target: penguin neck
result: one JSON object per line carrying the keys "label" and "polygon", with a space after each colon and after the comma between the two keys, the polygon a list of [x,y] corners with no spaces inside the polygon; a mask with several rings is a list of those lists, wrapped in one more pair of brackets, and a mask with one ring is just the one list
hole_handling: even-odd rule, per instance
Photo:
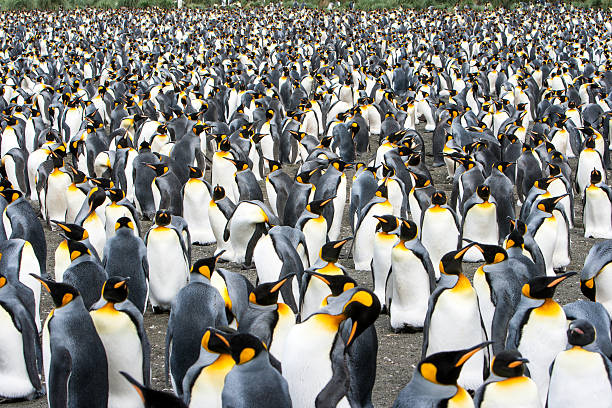
{"label": "penguin neck", "polygon": [[457,279],[451,290],[459,292],[461,292],[472,289],[472,288],[471,284],[467,278],[462,272],[457,275]]}
{"label": "penguin neck", "polygon": [[206,284],[211,285],[211,283],[210,279],[200,273],[196,272],[190,274],[190,283],[202,283]]}

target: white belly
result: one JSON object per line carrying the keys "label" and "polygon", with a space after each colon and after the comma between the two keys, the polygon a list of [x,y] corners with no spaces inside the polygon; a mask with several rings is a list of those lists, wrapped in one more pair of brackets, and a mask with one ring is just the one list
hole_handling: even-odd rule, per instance
{"label": "white belly", "polygon": [[553,210],[553,214],[558,221],[557,224],[557,232],[553,257],[553,268],[563,268],[570,264],[570,255],[568,251],[569,243],[569,232],[567,223],[564,218],[562,213],[558,210]]}
{"label": "white belly", "polygon": [[106,234],[104,222],[102,220],[97,214],[92,213],[83,223],[82,225],[87,231],[89,235],[89,240],[92,245],[98,254],[99,257],[102,258],[104,253],[104,249],[106,242]]}
{"label": "white belly", "polygon": [[612,264],[609,263],[599,272],[595,279],[596,295],[596,301],[602,304],[608,311],[608,313],[612,313]]}
{"label": "white belly", "polygon": [[18,398],[27,397],[35,391],[29,379],[24,358],[22,334],[15,327],[9,313],[0,305],[0,330],[2,333],[2,340],[0,343],[0,397],[9,398]]}
{"label": "white belly", "polygon": [[[487,205],[476,205],[472,206],[465,216],[463,227],[463,239],[462,246],[467,245],[468,240],[485,244],[497,245],[499,239],[499,235],[496,214],[496,206],[490,203]],[[472,247],[465,254],[463,260],[466,262],[477,262],[484,259],[482,253],[476,248]]]}
{"label": "white belly", "polygon": [[401,329],[406,325],[422,329],[427,311],[430,288],[429,277],[420,260],[412,251],[402,248],[397,247],[393,249],[391,258],[392,262],[392,287],[390,312],[390,324],[395,329]]}
{"label": "white belly", "polygon": [[47,183],[46,200],[45,198],[46,203],[47,219],[56,220],[63,222],[65,221],[66,213],[67,209],[66,192],[67,189],[70,184],[70,177],[66,174],[62,173],[58,175],[50,175]]}
{"label": "white belly", "polygon": [[518,407],[525,408],[542,408],[537,387],[534,382],[527,377],[522,376],[501,381],[487,386],[485,393],[481,402],[480,408],[514,408]]}
{"label": "white belly", "polygon": [[304,224],[303,231],[305,237],[308,254],[309,263],[312,265],[319,259],[319,254],[323,245],[327,242],[327,223],[324,217],[320,217],[308,221]]}
{"label": "white belly", "polygon": [[344,214],[344,210],[346,202],[346,193],[347,189],[346,176],[342,174],[339,186],[338,186],[336,198],[333,199],[334,215],[332,220],[332,224],[330,228],[329,235],[330,240],[337,240],[340,235],[340,230],[342,223],[342,219]]}
{"label": "white belly", "polygon": [[374,281],[374,292],[379,299],[382,307],[385,305],[385,288],[387,279],[391,266],[391,256],[392,250],[398,240],[397,236],[393,234],[389,234],[378,232],[375,236],[373,246],[372,274]]}
{"label": "white belly", "polygon": [[[151,232],[147,244],[147,254],[149,265],[150,301],[151,305],[169,307],[172,301],[180,289],[186,285],[189,271],[187,263],[181,247],[178,235],[173,231],[165,231],[163,232]],[[153,238],[151,234],[156,234]]]}
{"label": "white belly", "polygon": [[255,264],[259,281],[259,284],[275,281],[279,279],[280,273],[283,263],[276,253],[270,235],[264,235],[257,243],[254,249],[253,256],[253,260]]}
{"label": "white belly", "polygon": [[554,276],[553,265],[553,256],[555,248],[555,244],[558,227],[556,217],[550,217],[545,220],[542,223],[535,234],[534,239],[540,248],[546,265],[546,274],[549,276]]}
{"label": "white belly", "polygon": [[82,205],[86,198],[86,195],[82,191],[77,188],[71,188],[69,187],[66,191],[66,203],[67,207],[66,216],[66,222],[70,223],[74,223],[75,219],[79,212]]}
{"label": "white belly", "polygon": [[421,231],[421,241],[423,245],[428,250],[434,269],[436,278],[440,277],[439,266],[440,260],[444,254],[457,249],[457,245],[459,238],[459,233],[456,227],[452,214],[448,211],[431,213],[428,209],[423,220],[423,225]]}
{"label": "white belly", "polygon": [[110,313],[104,310],[90,311],[95,326],[106,351],[109,377],[109,395],[108,408],[121,408],[144,407],[137,393],[133,393],[133,387],[118,372],[125,371],[141,383],[143,382],[143,358],[140,338],[128,314],[118,312]]}
{"label": "white belly", "polygon": [[37,329],[40,330],[41,325],[39,309],[40,301],[41,286],[40,282],[31,276],[30,273],[40,276],[40,264],[29,241],[25,241],[21,254],[20,267],[20,273],[19,280],[25,285],[32,290],[35,304],[35,315],[34,317]]}
{"label": "white belly", "polygon": [[487,338],[491,339],[491,331],[493,316],[495,311],[495,307],[491,300],[491,290],[486,280],[485,273],[477,269],[473,279],[473,285],[478,297],[479,308],[482,318],[487,336]]}
{"label": "white belly", "polygon": [[225,250],[226,251],[221,258],[225,260],[229,260],[233,259],[233,255],[231,250],[231,246],[229,242],[224,240],[223,237],[224,229],[227,223],[227,221],[225,217],[216,204],[212,205],[209,205],[208,212],[209,221],[217,244],[217,248],[215,253]]}
{"label": "white belly", "polygon": [[548,408],[578,407],[601,408],[608,408],[612,406],[612,388],[608,378],[608,373],[603,362],[601,355],[579,348],[574,348],[558,354],[554,364],[554,369],[551,375],[548,398]]}
{"label": "white belly", "polygon": [[590,187],[586,189],[583,219],[585,231],[584,236],[588,238],[599,238],[608,239],[612,238],[612,205],[605,191],[596,187]]}
{"label": "white belly", "polygon": [[295,315],[289,307],[283,304],[279,304],[279,319],[273,332],[272,342],[270,346],[270,353],[280,361],[282,359],[286,341],[288,334],[295,325]]}
{"label": "white belly", "polygon": [[192,243],[207,244],[215,242],[215,238],[210,223],[207,211],[207,206],[203,203],[209,203],[211,199],[205,184],[197,181],[188,181],[185,187],[183,203],[183,216],[188,224]]}
{"label": "white belly", "polygon": [[393,210],[391,205],[386,200],[385,202],[373,205],[365,216],[358,229],[355,234],[354,242],[353,255],[356,270],[370,270],[373,253],[373,241],[376,228],[378,221],[374,216],[391,215]]}

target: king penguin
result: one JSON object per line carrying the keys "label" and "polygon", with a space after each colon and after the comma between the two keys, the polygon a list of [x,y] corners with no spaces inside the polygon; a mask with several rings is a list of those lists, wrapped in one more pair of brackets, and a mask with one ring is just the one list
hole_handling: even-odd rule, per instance
{"label": "king penguin", "polygon": [[142,314],[132,302],[128,300],[129,279],[118,276],[112,276],[104,284],[101,294],[101,299],[91,308],[90,315],[105,350],[108,364],[109,406],[124,407],[140,407],[140,401],[138,396],[119,373],[126,372],[135,379],[146,386],[150,386],[150,346],[144,327]]}
{"label": "king penguin", "polygon": [[188,408],[177,396],[165,392],[157,391],[145,386],[137,381],[128,374],[124,372],[121,372],[126,381],[130,383],[134,389],[134,393],[139,396],[140,400],[144,404],[144,408]]}
{"label": "king penguin", "polygon": [[385,288],[391,268],[391,256],[392,250],[397,242],[397,236],[395,233],[400,224],[400,220],[396,217],[392,215],[388,215],[378,216],[374,216],[378,221],[373,242],[373,256],[371,264],[371,269],[373,284],[373,291],[379,299],[381,304],[382,310],[386,310],[384,299],[385,299]]}
{"label": "king penguin", "polygon": [[590,184],[585,188],[583,202],[583,212],[584,238],[593,238],[612,239],[612,188],[603,182],[601,172],[596,169],[592,169],[590,177]]}
{"label": "king penguin", "polygon": [[183,201],[183,216],[189,227],[192,244],[206,245],[215,243],[215,236],[212,230],[208,213],[208,208],[201,203],[210,203],[212,188],[208,182],[204,180],[204,175],[203,171],[195,167],[189,167],[190,172],[189,179],[183,187],[182,193]]}
{"label": "king penguin", "polygon": [[499,353],[492,359],[491,370],[492,374],[487,380],[476,392],[474,396],[474,404],[475,408],[512,408],[516,407],[533,408],[541,408],[541,399],[536,384],[528,377],[524,375],[525,368],[525,364],[529,362],[517,350],[504,350]]}
{"label": "king penguin", "polygon": [[473,400],[466,390],[458,384],[458,379],[465,364],[475,355],[490,343],[486,342],[465,349],[441,352],[430,355],[419,362],[410,382],[402,389],[394,403],[392,408],[424,408],[437,407],[470,408],[474,406]]}
{"label": "king penguin", "polygon": [[55,307],[51,311],[45,322],[42,333],[43,364],[47,388],[47,398],[50,407],[61,407],[72,406],[77,407],[108,408],[108,376],[107,361],[104,346],[97,333],[92,320],[77,290],[72,286],[65,283],[58,283],[38,277],[36,277],[50,294]]}
{"label": "king penguin", "polygon": [[308,252],[308,256],[309,264],[314,265],[319,256],[320,251],[322,247],[329,239],[328,234],[327,221],[323,215],[323,210],[331,202],[333,198],[328,198],[323,200],[315,200],[309,203],[300,217],[297,221],[295,227],[303,232]]}
{"label": "king penguin", "polygon": [[[465,203],[463,207],[463,212],[461,232],[461,245],[465,245],[472,241],[477,241],[486,244],[497,245],[499,238],[499,227],[497,221],[497,205],[496,200],[490,195],[490,188],[486,185],[481,185],[477,187],[476,191]],[[482,253],[474,246],[464,255],[464,261],[469,262],[476,262],[483,259]]]}
{"label": "king penguin", "polygon": [[605,307],[608,313],[612,313],[612,272],[612,256],[609,255],[612,253],[612,241],[607,240],[595,243],[592,247],[586,257],[582,271],[580,273],[580,288],[582,293],[589,299],[594,302],[598,302]]}
{"label": "king penguin", "polygon": [[93,256],[89,249],[82,243],[78,241],[68,241],[68,250],[70,255],[71,263],[66,269],[63,274],[62,281],[73,286],[79,291],[81,299],[88,310],[99,298],[104,284],[107,278],[106,272],[97,258]]}
{"label": "king penguin", "polygon": [[173,300],[181,288],[187,284],[189,277],[189,260],[187,254],[187,249],[179,231],[171,225],[171,215],[165,211],[158,211],[155,217],[155,222],[146,235],[144,241],[147,248],[147,258],[149,266],[150,301],[154,312],[168,311]]}
{"label": "king penguin", "polygon": [[[450,351],[471,344],[479,344],[486,338],[480,314],[476,292],[462,270],[462,256],[475,244],[471,244],[457,251],[452,251],[444,255],[440,262],[441,279],[437,287],[430,296],[427,313],[424,324],[424,333],[422,351],[422,359],[441,351]],[[463,387],[469,390],[475,390],[484,382],[483,374],[487,368],[486,359],[484,353],[473,358],[462,370],[458,383]]]}
{"label": "king penguin", "polygon": [[509,324],[506,346],[507,349],[516,349],[526,358],[530,361],[529,374],[538,387],[542,403],[545,403],[550,378],[549,367],[557,354],[565,349],[567,342],[566,332],[567,328],[566,316],[560,305],[552,299],[557,285],[576,273],[569,272],[562,275],[555,276],[535,277],[523,286],[521,300],[516,311]]}

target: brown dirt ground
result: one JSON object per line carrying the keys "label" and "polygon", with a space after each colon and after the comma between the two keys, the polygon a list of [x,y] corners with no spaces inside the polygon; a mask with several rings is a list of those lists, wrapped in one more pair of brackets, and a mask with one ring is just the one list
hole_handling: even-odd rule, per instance
{"label": "brown dirt ground", "polygon": [[[379,339],[378,360],[375,386],[373,392],[373,402],[375,407],[390,407],[401,389],[407,384],[420,357],[422,340],[422,333],[408,334],[394,334],[390,328],[387,315],[381,315],[375,324]],[[156,389],[170,390],[170,386],[164,380],[164,346],[168,315],[155,315],[148,311],[145,315],[145,325],[152,349],[152,383]],[[580,271],[587,253],[596,240],[583,238],[582,207],[578,198],[576,206],[576,224],[570,235],[572,264],[566,269],[570,271]],[[452,186],[446,179],[446,167],[431,169],[431,133],[426,133],[420,129],[425,140],[428,154],[426,160],[437,188],[446,190],[449,197]],[[578,278],[574,276],[558,288],[554,298],[562,305],[583,297],[579,288]],[[369,272],[352,270],[352,260],[347,258],[347,249],[339,262],[348,267],[349,273],[359,284],[371,287],[372,280]],[[53,272],[54,252],[60,242],[59,235],[45,227],[48,246],[47,269]],[[18,403],[2,404],[7,407],[31,408],[48,407],[45,397],[38,400]],[[193,246],[192,261],[210,255],[215,250],[213,246]],[[230,270],[243,273],[254,283],[256,275],[255,269],[241,270],[239,265],[226,263],[221,266]],[[43,292],[41,303],[41,316],[45,318],[51,307],[51,298]],[[373,158],[377,147],[378,137],[370,137],[371,151],[359,159],[364,162]],[[346,214],[340,237],[346,237],[352,235]],[[478,264],[464,264],[467,275],[471,278]],[[285,170],[292,176],[296,171],[296,166],[286,166]],[[574,171],[577,163],[574,158],[570,163]],[[146,231],[150,224],[145,222],[142,227]],[[346,179],[352,180],[352,169]],[[265,187],[262,189],[265,195]]]}

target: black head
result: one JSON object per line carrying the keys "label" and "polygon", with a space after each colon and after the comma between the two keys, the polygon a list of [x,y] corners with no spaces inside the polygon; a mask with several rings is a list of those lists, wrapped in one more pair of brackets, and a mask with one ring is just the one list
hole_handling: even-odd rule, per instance
{"label": "black head", "polygon": [[386,233],[390,233],[395,230],[396,230],[399,225],[399,219],[392,215],[385,215],[381,216],[373,216],[379,221],[376,230],[381,230]]}
{"label": "black head", "polygon": [[417,237],[418,233],[418,228],[415,222],[408,220],[402,219],[399,228],[399,237],[401,241],[410,241]]}
{"label": "black head", "polygon": [[346,239],[335,241],[331,241],[324,244],[321,250],[320,256],[323,260],[327,262],[334,263],[338,261],[342,247],[352,238],[346,238]]}
{"label": "black head", "polygon": [[375,196],[383,198],[388,198],[388,190],[386,184],[387,183],[383,183],[379,185],[375,193]]}
{"label": "black head", "polygon": [[522,294],[527,297],[534,299],[548,299],[552,297],[557,286],[566,279],[576,274],[576,272],[567,272],[567,273],[555,276],[542,276],[530,279],[522,288]]}
{"label": "black head", "polygon": [[145,152],[150,151],[151,146],[150,145],[148,142],[144,141],[139,145],[139,147],[138,151],[141,152]]}
{"label": "black head", "polygon": [[391,167],[384,163],[382,163],[382,173],[383,177],[393,177],[395,174],[395,169]]}
{"label": "black head", "polygon": [[321,215],[325,207],[331,202],[332,202],[335,197],[336,196],[322,200],[316,200],[309,203],[306,207],[307,210],[317,215]]}
{"label": "black head", "polygon": [[520,352],[516,350],[504,350],[494,356],[491,366],[491,370],[495,375],[506,378],[518,377],[524,374],[525,365],[528,361],[527,359],[523,358]]}
{"label": "black head", "polygon": [[231,355],[235,362],[239,365],[247,363],[256,357],[260,353],[265,350],[263,343],[256,337],[250,334],[244,333],[238,333],[229,339]]}
{"label": "black head", "polygon": [[476,192],[479,197],[484,201],[488,201],[490,197],[490,188],[486,185],[479,185],[477,188]]}
{"label": "black head", "polygon": [[413,175],[415,188],[424,188],[429,186],[432,184],[431,180],[424,176],[420,174],[416,173],[410,171],[410,174]]}
{"label": "black head", "polygon": [[218,144],[218,148],[220,151],[229,152],[231,148],[231,145],[229,140],[226,136],[226,138],[223,138]]}
{"label": "black head", "polygon": [[334,167],[337,170],[342,172],[346,169],[350,168],[352,166],[351,163],[348,163],[343,161],[339,159],[333,159],[330,161],[330,165]]}
{"label": "black head", "polygon": [[496,264],[502,262],[508,258],[506,251],[501,247],[497,245],[492,245],[476,243],[475,247],[481,251],[485,260],[486,264]]}
{"label": "black head", "polygon": [[29,274],[33,277],[39,281],[44,288],[48,291],[51,296],[53,301],[56,308],[59,308],[65,306],[71,302],[80,295],[77,289],[70,285],[65,283],[58,283],[52,280],[45,279],[41,277],[34,274]]}
{"label": "black head", "polygon": [[596,339],[596,331],[593,325],[589,321],[581,319],[578,319],[571,322],[567,331],[568,343],[573,346],[578,346],[583,347],[594,342]]}
{"label": "black head", "polygon": [[102,290],[102,296],[107,302],[112,303],[120,303],[126,300],[128,296],[128,282],[130,279],[129,277],[111,276],[104,284]]}
{"label": "black head", "polygon": [[81,226],[74,224],[66,223],[53,220],[49,220],[58,226],[62,231],[65,236],[68,240],[81,241],[87,239],[89,235],[86,229]]}
{"label": "black head", "polygon": [[229,328],[218,328],[208,327],[205,331],[202,337],[201,342],[201,347],[210,352],[220,354],[230,354],[230,344],[229,339],[237,333],[234,330]]}
{"label": "black head", "polygon": [[124,199],[125,195],[124,191],[118,188],[107,189],[109,200],[110,198],[111,202],[116,203]]}
{"label": "black head", "polygon": [[68,249],[70,256],[71,262],[82,256],[86,255],[90,255],[91,253],[86,245],[79,241],[69,240],[67,242]]}
{"label": "black head", "polygon": [[508,236],[507,240],[506,241],[506,249],[509,249],[514,247],[523,248],[524,246],[524,240],[523,236],[517,229],[513,229]]}
{"label": "black head", "polygon": [[150,168],[153,169],[157,177],[161,176],[169,171],[169,167],[164,163],[146,163],[145,166]]}
{"label": "black head", "polygon": [[210,257],[198,259],[192,266],[191,269],[191,273],[198,273],[204,276],[210,280],[213,272],[214,272],[217,262],[220,257],[225,251],[224,249],[218,253]]}
{"label": "black head", "polygon": [[595,149],[595,139],[592,137],[588,137],[585,141],[585,147],[591,149]]}
{"label": "black head", "polygon": [[470,348],[454,351],[446,351],[433,354],[427,357],[418,364],[417,368],[421,376],[432,383],[446,385],[456,385],[463,366],[468,359],[481,350],[489,345],[491,342],[485,342]]}
{"label": "black head", "polygon": [[538,204],[537,203],[537,208],[542,211],[549,213],[552,213],[557,203],[561,201],[564,197],[568,195],[569,194],[565,194],[560,196],[554,197],[552,197],[540,200]]}
{"label": "black head", "polygon": [[446,204],[447,203],[447,199],[446,195],[444,191],[439,190],[435,192],[434,192],[432,196],[431,202],[434,206],[435,205],[441,206]]}
{"label": "black head", "polygon": [[202,178],[204,174],[202,170],[196,167],[190,166],[189,167],[189,178],[192,179],[198,179]]}
{"label": "black head", "polygon": [[138,382],[128,374],[124,372],[120,372],[133,387],[140,397],[145,407],[146,408],[188,408],[179,398],[172,394],[160,391],[157,391],[146,387]]}
{"label": "black head", "polygon": [[0,190],[0,196],[4,197],[4,198],[8,203],[12,203],[14,202],[23,196],[23,195],[20,191],[11,189]]}
{"label": "black head", "polygon": [[219,185],[217,185],[213,188],[213,192],[212,197],[213,201],[218,201],[224,198],[225,198],[225,191],[223,187]]}
{"label": "black head", "polygon": [[114,228],[115,226],[115,231],[119,230],[121,228],[128,228],[132,230],[134,230],[134,226],[133,222],[130,218],[126,217],[120,217],[116,222]]}
{"label": "black head", "polygon": [[344,304],[343,313],[350,322],[351,328],[349,336],[345,343],[347,348],[351,346],[356,338],[371,325],[374,324],[380,313],[381,309],[380,301],[374,293],[368,289],[360,288],[355,288],[351,298]]}
{"label": "black head", "polygon": [[156,213],[155,218],[155,224],[159,226],[166,226],[170,224],[171,222],[171,214],[165,210],[161,210]]}
{"label": "black head", "polygon": [[594,169],[591,171],[590,180],[591,184],[595,185],[601,182],[602,180],[602,175],[600,171],[596,169]]}
{"label": "black head", "polygon": [[106,195],[103,189],[95,187],[90,192],[88,196],[89,213],[91,213],[97,208],[104,203],[106,199]]}
{"label": "black head", "polygon": [[354,279],[346,275],[327,275],[323,274],[313,271],[308,270],[308,271],[303,272],[311,275],[312,277],[320,280],[328,286],[331,292],[331,296],[339,296],[340,294],[357,286],[357,284]]}
{"label": "black head", "polygon": [[465,253],[476,243],[471,243],[459,250],[449,252],[442,257],[441,259],[439,268],[441,273],[449,275],[458,275],[462,273],[462,260]]}
{"label": "black head", "polygon": [[235,166],[237,171],[241,171],[248,170],[249,168],[249,166],[247,162],[240,160],[238,160],[226,158],[225,159],[231,162]]}
{"label": "black head", "polygon": [[249,295],[249,302],[264,306],[269,305],[275,305],[278,301],[278,297],[280,289],[287,283],[296,275],[292,273],[279,280],[274,282],[270,282],[259,284]]}
{"label": "black head", "polygon": [[282,166],[280,162],[274,160],[268,159],[264,159],[267,161],[270,172],[273,172],[282,168]]}
{"label": "black head", "polygon": [[101,178],[103,177],[99,178],[90,178],[89,180],[92,184],[93,185],[100,188],[101,189],[107,190],[113,187],[114,183],[111,179],[107,178]]}

